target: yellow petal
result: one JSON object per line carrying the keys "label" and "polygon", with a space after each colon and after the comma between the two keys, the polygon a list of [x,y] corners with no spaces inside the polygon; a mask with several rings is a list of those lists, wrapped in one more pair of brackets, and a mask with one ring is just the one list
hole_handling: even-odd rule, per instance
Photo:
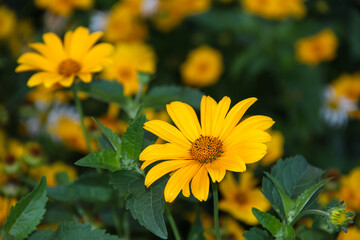
{"label": "yellow petal", "polygon": [[88,49],[87,50],[89,31],[87,28],[83,27],[78,27],[77,30],[76,28],[72,34],[72,37],[70,47],[70,51],[69,53],[71,58],[77,60],[77,61],[81,61]]}
{"label": "yellow petal", "polygon": [[247,142],[254,142],[263,143],[271,141],[271,135],[268,133],[264,131],[260,130],[256,130],[250,129],[251,130],[246,130],[240,134],[238,130],[233,134],[231,134],[228,138],[227,137],[223,143],[226,148],[231,148],[235,145],[242,144],[240,143]]}
{"label": "yellow petal", "polygon": [[224,124],[220,137],[222,139],[226,138],[233,130],[249,107],[257,100],[256,98],[252,97],[253,98],[248,98],[238,103],[230,110],[225,119]]}
{"label": "yellow petal", "polygon": [[252,129],[265,130],[269,128],[275,123],[270,117],[260,115],[256,115],[248,118],[241,122],[240,123],[236,128],[238,128],[242,130],[247,129]]}
{"label": "yellow petal", "polygon": [[50,62],[50,61],[39,54],[31,52],[27,52],[29,53],[25,53],[19,57],[18,62],[18,63],[23,64],[34,67],[37,70],[41,70],[49,72],[56,72],[56,67],[54,63]]}
{"label": "yellow petal", "polygon": [[200,201],[205,201],[208,199],[209,191],[209,187],[210,183],[208,173],[204,164],[202,166],[198,171],[193,178],[191,182],[191,190],[193,195]]}
{"label": "yellow petal", "polygon": [[209,96],[203,96],[201,102],[201,109],[200,111],[201,115],[201,119],[202,135],[205,136],[212,136],[212,124],[215,118],[217,104],[215,100]]}
{"label": "yellow petal", "polygon": [[165,161],[158,164],[150,169],[146,176],[145,181],[145,185],[148,187],[154,182],[166,174],[173,171],[186,166],[190,165],[195,161],[191,160],[168,160],[170,161]]}
{"label": "yellow petal", "polygon": [[47,73],[45,72],[38,72],[40,73],[36,73],[31,76],[27,83],[28,87],[33,87],[43,83],[45,75],[46,77],[47,75]]}
{"label": "yellow petal", "polygon": [[87,83],[91,82],[92,78],[92,75],[89,73],[79,73],[81,74],[77,74],[77,75],[82,81]]}
{"label": "yellow petal", "polygon": [[41,53],[45,56],[52,55],[58,59],[63,59],[67,58],[67,56],[64,50],[63,44],[61,40],[56,34],[52,33],[46,33],[43,35],[43,39],[45,44],[50,52],[46,53]]}
{"label": "yellow petal", "polygon": [[267,152],[267,147],[266,145],[261,143],[256,143],[253,142],[249,143],[245,143],[239,144],[239,146],[237,148],[238,154],[241,156],[245,163],[247,163],[247,164],[256,162],[260,160],[264,157]]}
{"label": "yellow petal", "polygon": [[37,70],[37,68],[35,68],[35,67],[24,64],[20,64],[22,65],[17,66],[15,70],[15,72],[19,72],[30,71]]}
{"label": "yellow petal", "polygon": [[231,101],[229,97],[225,97],[218,103],[215,116],[215,119],[213,119],[212,130],[212,136],[214,137],[218,137],[220,134],[224,125],[225,117],[230,107]]}
{"label": "yellow petal", "polygon": [[100,65],[102,66],[107,59],[114,50],[114,48],[111,44],[105,43],[100,43],[93,47],[85,56],[83,60],[83,64],[84,66],[83,71],[88,71]]}
{"label": "yellow petal", "polygon": [[230,173],[227,173],[225,177],[221,182],[219,185],[219,189],[223,196],[227,199],[231,199],[236,192],[237,190],[237,182],[236,182],[233,174],[229,172]]}
{"label": "yellow petal", "polygon": [[69,87],[73,84],[75,76],[74,78],[74,75],[71,75],[67,77],[63,77],[59,80],[59,84],[65,87]]}
{"label": "yellow petal", "polygon": [[71,46],[72,42],[73,32],[71,31],[67,31],[69,32],[66,32],[64,39],[64,50],[67,56],[70,57]]}
{"label": "yellow petal", "polygon": [[208,163],[205,165],[210,176],[212,180],[212,182],[221,182],[223,179],[226,173],[226,169],[223,167],[221,165],[219,161],[214,161],[209,163]]}
{"label": "yellow petal", "polygon": [[187,183],[186,183],[182,189],[182,194],[186,197],[190,197],[190,186],[189,185],[191,184]]}
{"label": "yellow petal", "polygon": [[144,129],[145,129],[151,132],[166,141],[172,143],[177,144],[186,148],[189,149],[191,148],[191,144],[183,135],[179,130],[172,125],[166,122],[159,120],[151,120],[153,121],[146,122],[144,125]]}
{"label": "yellow petal", "polygon": [[179,159],[191,159],[191,156],[189,150],[185,148],[175,144],[169,143],[165,143],[167,144],[154,144],[147,147],[141,152],[139,160],[143,161],[154,160],[158,159],[158,160]]}
{"label": "yellow petal", "polygon": [[224,168],[229,171],[238,172],[242,172],[246,171],[246,166],[244,161],[243,158],[238,155],[232,155],[231,157],[223,156],[219,157],[216,161],[219,161],[219,164]]}
{"label": "yellow petal", "polygon": [[173,121],[180,130],[185,137],[186,137],[192,142],[199,138],[201,134],[201,130],[199,122],[196,114],[193,108],[187,104],[180,102],[176,101],[169,104],[168,103],[166,107],[169,115]]}
{"label": "yellow petal", "polygon": [[192,179],[197,172],[201,166],[201,164],[197,161],[188,161],[192,163],[188,165],[179,169],[171,175],[170,179],[166,185],[164,192],[165,201],[168,202],[173,202],[185,185],[186,184]]}

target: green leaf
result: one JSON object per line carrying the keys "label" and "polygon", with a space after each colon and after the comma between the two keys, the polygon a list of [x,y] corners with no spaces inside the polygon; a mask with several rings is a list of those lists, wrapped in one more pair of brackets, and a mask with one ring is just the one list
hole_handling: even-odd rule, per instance
{"label": "green leaf", "polygon": [[75,162],[75,165],[80,166],[86,167],[99,168],[109,170],[113,172],[121,169],[120,160],[120,154],[119,154],[115,152],[111,149],[107,149],[107,150],[96,151],[91,153],[79,160]]}
{"label": "green leaf", "polygon": [[[294,200],[296,200],[298,196],[308,188],[320,180],[322,175],[324,171],[318,168],[312,166],[307,163],[305,159],[301,156],[296,156],[283,160],[279,160],[271,170],[271,174],[280,184],[284,189],[285,193],[290,196]],[[273,183],[267,178],[263,178],[262,186],[263,188],[263,193],[265,196],[271,203],[273,207],[279,214],[282,218],[284,216],[284,212],[282,206],[281,198]]]}
{"label": "green leaf", "polygon": [[335,238],[328,232],[324,230],[317,228],[316,229],[305,227],[307,226],[299,226],[297,229],[297,235],[300,240],[334,240]]}
{"label": "green leaf", "polygon": [[289,220],[293,218],[294,216],[294,214],[292,210],[295,205],[295,201],[290,198],[285,192],[283,188],[280,184],[277,179],[276,179],[271,175],[269,173],[265,172],[266,176],[272,181],[276,188],[280,196],[286,219]]}
{"label": "green leaf", "polygon": [[92,229],[91,225],[89,224],[80,224],[72,222],[71,222],[67,224],[62,224],[57,231],[54,236],[54,239],[57,240],[83,239],[90,240],[121,240],[117,236],[113,236],[109,234],[106,233],[105,230],[99,229]]}
{"label": "green leaf", "polygon": [[29,240],[54,240],[54,231],[51,229],[47,229],[39,231],[33,233],[28,239]]}
{"label": "green leaf", "polygon": [[114,191],[112,187],[108,183],[109,179],[107,175],[97,174],[91,173],[93,174],[85,174],[80,177],[71,183],[48,188],[48,196],[53,199],[58,201],[71,202],[79,201],[98,202],[106,202],[114,198]]}
{"label": "green leaf", "polygon": [[144,132],[143,126],[146,121],[145,113],[135,118],[134,120],[127,129],[127,130],[122,137],[121,154],[123,157],[121,164],[122,163],[124,169],[132,169],[136,167],[139,156],[142,149],[143,140]]}
{"label": "green leaf", "polygon": [[187,87],[174,86],[168,85],[170,86],[157,86],[152,88],[142,99],[142,104],[143,108],[147,108],[164,109],[165,105],[173,101],[181,101],[187,103],[196,109],[200,109],[200,104],[203,93],[196,89],[192,89]]}
{"label": "green leaf", "polygon": [[294,216],[297,216],[305,207],[305,206],[310,204],[310,201],[317,191],[326,183],[331,179],[329,177],[328,179],[324,179],[310,187],[306,190],[296,199],[295,208],[294,207],[295,211]]}
{"label": "green leaf", "polygon": [[17,240],[25,239],[30,233],[36,229],[36,227],[40,222],[45,212],[45,206],[47,201],[46,192],[46,179],[47,178],[43,177],[40,182],[34,190],[28,194],[23,198],[12,208],[3,226],[3,230],[13,237]]}
{"label": "green leaf", "polygon": [[120,152],[121,148],[121,140],[117,134],[113,132],[113,131],[102,124],[94,118],[93,119],[100,127],[102,131],[109,141],[114,151]]}
{"label": "green leaf", "polygon": [[142,225],[160,238],[167,239],[167,231],[164,219],[164,191],[166,179],[159,180],[154,183],[147,189],[144,185],[144,177],[131,171],[119,171],[112,174],[110,179],[110,183],[123,194],[128,193],[129,194],[126,200],[126,207],[131,213],[134,218]]}
{"label": "green leaf", "polygon": [[16,239],[5,231],[3,230],[0,231],[1,237],[0,239],[5,240],[14,240]]}
{"label": "green leaf", "polygon": [[244,233],[243,236],[248,240],[271,240],[275,239],[265,230],[262,230],[256,227],[254,227]]}
{"label": "green leaf", "polygon": [[263,212],[255,208],[252,208],[252,211],[254,215],[262,226],[265,228],[274,236],[278,235],[282,228],[283,228],[283,224],[277,218],[272,215],[268,213]]}
{"label": "green leaf", "polygon": [[202,223],[200,217],[200,211],[197,211],[197,213],[196,218],[194,223],[192,223],[192,224],[189,235],[188,234],[187,240],[205,240],[204,233],[204,229],[202,225]]}
{"label": "green leaf", "polygon": [[123,93],[123,88],[121,84],[115,81],[99,80],[97,81],[93,81],[90,83],[80,83],[79,86],[79,91],[84,92],[87,94],[91,97],[101,101],[117,103],[122,106],[126,106],[130,101],[130,99],[124,96]]}

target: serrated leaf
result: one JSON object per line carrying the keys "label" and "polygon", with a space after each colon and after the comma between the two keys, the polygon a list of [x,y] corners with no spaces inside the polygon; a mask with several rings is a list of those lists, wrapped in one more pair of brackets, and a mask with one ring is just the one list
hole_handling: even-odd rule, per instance
{"label": "serrated leaf", "polygon": [[282,204],[284,211],[286,219],[289,220],[293,218],[294,216],[292,211],[291,210],[293,209],[295,205],[295,201],[290,198],[285,192],[283,188],[280,184],[278,180],[271,175],[269,173],[265,172],[266,176],[272,181],[276,188],[281,198]]}
{"label": "serrated leaf", "polygon": [[106,233],[105,230],[99,229],[92,229],[92,228],[90,224],[80,224],[72,222],[69,222],[71,223],[61,225],[55,234],[54,239],[55,240],[85,239],[88,240],[119,240],[121,239],[116,236],[114,236]]}
{"label": "serrated leaf", "polygon": [[275,239],[265,230],[262,230],[256,227],[254,227],[244,233],[243,236],[248,240],[271,240]]}
{"label": "serrated leaf", "polygon": [[122,106],[126,106],[130,100],[130,99],[124,96],[123,93],[123,88],[121,84],[115,81],[101,80],[97,80],[99,81],[93,81],[90,83],[80,83],[79,86],[79,91],[84,92],[91,97],[101,101],[117,103]]}
{"label": "serrated leaf", "polygon": [[38,231],[32,234],[27,240],[54,240],[54,231],[51,229],[46,229],[44,230]]}
{"label": "serrated leaf", "polygon": [[102,124],[94,118],[93,119],[100,127],[102,131],[109,141],[114,151],[120,152],[121,148],[121,140],[117,134],[113,132],[113,131]]}
{"label": "serrated leaf", "polygon": [[[271,175],[275,177],[283,187],[285,192],[294,200],[304,191],[311,186],[320,180],[321,176],[324,172],[323,170],[314,167],[308,164],[305,159],[301,156],[295,156],[284,160],[280,159],[271,170]],[[263,189],[263,193],[267,199],[271,202],[272,206],[278,213],[282,218],[284,215],[284,213],[280,196],[273,183],[267,178],[263,178],[262,185]]]}
{"label": "serrated leaf", "polygon": [[120,158],[120,154],[116,152],[115,152],[111,149],[106,149],[108,150],[104,150],[96,151],[91,153],[79,160],[75,162],[75,165],[79,166],[97,168],[105,169],[113,172],[121,169]]}
{"label": "serrated leaf", "polygon": [[45,206],[47,201],[46,192],[46,179],[47,178],[43,177],[37,187],[33,189],[33,191],[28,194],[23,198],[14,206],[12,207],[10,212],[3,226],[3,230],[13,237],[17,240],[25,239],[30,233],[36,229],[36,227],[40,222],[45,212]]}
{"label": "serrated leaf", "polygon": [[5,231],[3,230],[0,231],[1,237],[0,239],[5,240],[14,240],[16,239]]}
{"label": "serrated leaf", "polygon": [[275,236],[280,232],[283,227],[283,224],[274,216],[268,213],[263,212],[255,208],[252,208],[252,211],[254,215],[262,226],[268,230],[273,236]]}
{"label": "serrated leaf", "polygon": [[105,202],[110,200],[114,198],[114,191],[112,187],[108,183],[109,179],[107,175],[95,174],[85,174],[80,177],[71,183],[48,188],[48,196],[53,199],[58,201],[71,202],[80,201],[101,202]]}
{"label": "serrated leaf", "polygon": [[181,101],[187,103],[196,109],[200,109],[200,102],[203,95],[199,90],[186,87],[175,86],[169,85],[171,86],[157,86],[152,88],[142,99],[142,104],[143,108],[147,108],[164,109],[165,105],[173,101]]}
{"label": "serrated leaf", "polygon": [[317,191],[326,183],[331,179],[323,179],[323,180],[317,183],[310,187],[306,190],[296,199],[295,206],[295,211],[294,216],[296,216],[302,211],[312,198]]}
{"label": "serrated leaf", "polygon": [[136,166],[142,147],[144,132],[143,126],[146,121],[145,113],[135,118],[134,120],[127,129],[127,130],[122,137],[121,153],[123,157],[122,162],[121,162],[125,170],[126,169],[132,169]]}
{"label": "serrated leaf", "polygon": [[144,185],[144,176],[141,175],[132,171],[121,170],[110,175],[110,183],[118,190],[123,194],[129,194],[126,200],[126,207],[131,213],[134,218],[143,226],[156,235],[163,239],[167,238],[167,231],[164,219],[164,190],[166,179],[160,180],[154,183],[147,189]]}

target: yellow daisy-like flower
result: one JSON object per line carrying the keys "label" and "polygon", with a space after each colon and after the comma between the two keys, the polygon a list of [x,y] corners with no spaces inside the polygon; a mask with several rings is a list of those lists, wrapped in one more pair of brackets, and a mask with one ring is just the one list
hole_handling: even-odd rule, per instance
{"label": "yellow daisy-like flower", "polygon": [[102,43],[94,45],[104,33],[98,32],[90,34],[88,29],[84,27],[78,27],[76,30],[67,32],[64,39],[64,44],[56,34],[52,33],[45,33],[43,36],[44,43],[33,43],[28,45],[40,53],[29,52],[22,55],[18,60],[19,65],[16,69],[16,72],[31,71],[40,71],[29,78],[27,85],[31,87],[42,84],[48,88],[57,83],[65,87],[70,87],[73,83],[76,76],[84,82],[91,82],[92,78],[92,73],[101,71],[104,65],[110,61],[109,56],[113,50],[113,45],[106,43]]}
{"label": "yellow daisy-like flower", "polygon": [[166,202],[172,202],[180,192],[186,197],[190,197],[190,183],[192,194],[201,201],[207,200],[209,191],[209,174],[213,182],[219,182],[224,178],[226,170],[243,173],[246,169],[246,164],[259,161],[266,153],[267,149],[264,143],[271,140],[271,136],[264,131],[272,126],[274,122],[271,118],[259,115],[250,117],[239,123],[246,110],[258,99],[248,98],[238,103],[229,111],[231,101],[229,97],[225,97],[218,103],[209,96],[203,96],[201,103],[201,126],[193,108],[187,104],[176,101],[167,105],[167,111],[177,128],[166,122],[159,120],[153,120],[145,123],[143,127],[169,143],[163,144],[153,144],[144,149],[140,155],[140,160],[145,162],[141,165],[142,170],[151,164],[161,160],[165,160],[151,168],[144,179],[147,187],[166,174],[171,172],[171,176],[164,190],[164,194]]}

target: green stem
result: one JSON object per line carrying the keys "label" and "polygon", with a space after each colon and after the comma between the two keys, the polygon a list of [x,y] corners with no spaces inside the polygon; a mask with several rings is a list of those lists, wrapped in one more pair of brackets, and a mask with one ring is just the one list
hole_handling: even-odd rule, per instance
{"label": "green stem", "polygon": [[219,224],[218,207],[218,190],[217,183],[213,183],[212,181],[213,198],[214,206],[214,221],[216,233],[217,240],[221,240],[220,228]]}
{"label": "green stem", "polygon": [[167,205],[165,205],[165,212],[167,217],[172,230],[174,234],[176,240],[181,240],[181,238],[178,230],[174,220],[169,209]]}
{"label": "green stem", "polygon": [[110,211],[111,211],[111,214],[113,219],[114,225],[118,235],[119,237],[121,234],[121,224],[117,214],[115,208],[112,207]]}
{"label": "green stem", "polygon": [[326,216],[330,214],[326,212],[321,210],[311,209],[313,210],[306,210],[297,215],[290,224],[293,225],[301,218],[306,215],[310,215],[313,214],[315,215]]}
{"label": "green stem", "polygon": [[78,88],[76,83],[74,83],[72,87],[74,98],[74,99],[77,109],[80,119],[80,121],[82,129],[85,139],[87,147],[87,148],[90,154],[91,150],[90,143],[88,133],[85,125],[84,118],[83,110],[79,99],[78,96]]}
{"label": "green stem", "polygon": [[128,213],[124,208],[123,221],[124,239],[129,240],[130,240],[130,229],[129,218]]}
{"label": "green stem", "polygon": [[134,101],[136,105],[139,103],[142,93],[144,86],[144,84],[140,83],[140,85],[135,97]]}

